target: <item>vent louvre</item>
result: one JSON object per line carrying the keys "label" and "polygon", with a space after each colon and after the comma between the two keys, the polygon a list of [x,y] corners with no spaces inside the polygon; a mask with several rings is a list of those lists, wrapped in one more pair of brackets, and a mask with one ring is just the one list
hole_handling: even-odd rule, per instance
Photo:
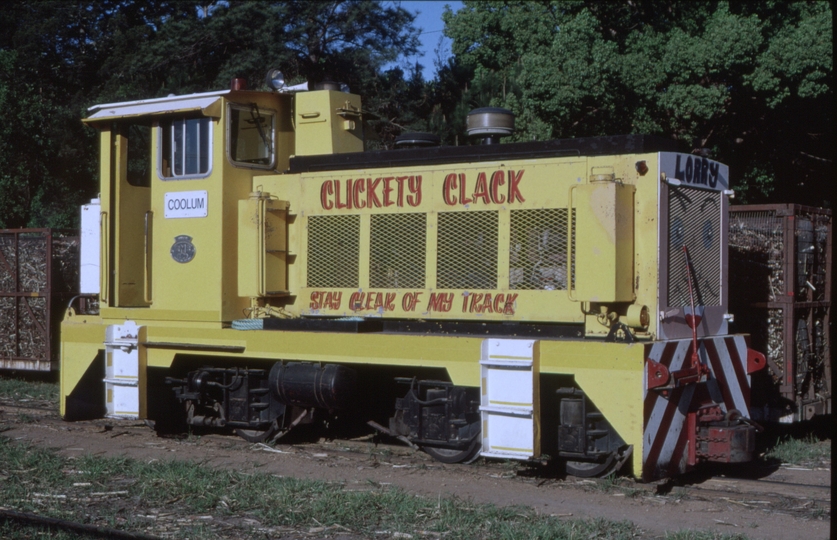
{"label": "vent louvre", "polygon": [[426,213],[413,213],[411,214],[376,214],[371,216],[370,247],[370,259],[369,263],[370,285],[373,288],[425,288],[426,218]]}
{"label": "vent louvre", "polygon": [[309,287],[330,288],[359,288],[359,251],[360,215],[328,215],[326,216],[309,216],[308,221],[308,254],[307,283]]}
{"label": "vent louvre", "polygon": [[720,253],[721,193],[680,186],[669,190],[669,216],[668,307],[685,307],[691,304],[689,293],[688,277],[683,246],[688,248],[693,270],[693,285],[695,285],[695,306],[720,306],[721,260]]}
{"label": "vent louvre", "polygon": [[[514,210],[510,212],[510,245],[509,272],[510,288],[518,290],[567,290],[567,209],[533,209],[531,210]],[[574,276],[570,277],[574,283]],[[573,210],[573,222],[575,218]]]}
{"label": "vent louvre", "polygon": [[468,212],[446,212],[438,214],[437,273],[437,289],[455,289],[478,290],[497,288],[498,249],[498,211],[470,211]]}

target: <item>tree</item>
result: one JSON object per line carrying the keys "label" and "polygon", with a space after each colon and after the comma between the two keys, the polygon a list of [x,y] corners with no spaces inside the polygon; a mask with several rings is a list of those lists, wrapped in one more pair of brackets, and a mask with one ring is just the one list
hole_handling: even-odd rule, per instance
{"label": "tree", "polygon": [[187,7],[185,3],[160,2],[153,4],[129,1],[66,2],[60,1],[29,2],[14,0],[6,3],[0,14],[0,177],[0,227],[69,227],[78,222],[78,205],[95,196],[98,190],[97,146],[95,132],[80,123],[87,108],[102,97],[100,68],[122,41],[135,37],[141,32],[152,33],[156,25]]}
{"label": "tree", "polygon": [[78,222],[78,206],[98,192],[98,148],[95,131],[80,122],[90,105],[225,88],[232,77],[245,77],[253,87],[259,87],[268,68],[279,67],[294,81],[333,78],[361,92],[378,87],[384,79],[391,89],[407,84],[415,94],[416,80],[408,82],[381,73],[381,66],[401,54],[414,54],[417,44],[414,16],[398,6],[371,0],[333,0],[325,3],[289,0],[281,2],[217,1],[203,5],[187,0],[95,0],[31,2],[8,0],[0,12],[0,190],[0,227],[43,226],[72,226]]}
{"label": "tree", "polygon": [[517,140],[637,133],[659,134],[676,140],[683,151],[707,154],[730,164],[740,200],[753,202],[778,201],[821,205],[834,167],[827,150],[833,145],[832,120],[832,29],[830,4],[821,2],[676,2],[672,0],[629,0],[605,3],[585,0],[570,2],[466,1],[463,10],[445,13],[446,35],[452,38],[456,60],[473,68],[475,78],[494,81],[487,104],[507,106],[519,116]]}

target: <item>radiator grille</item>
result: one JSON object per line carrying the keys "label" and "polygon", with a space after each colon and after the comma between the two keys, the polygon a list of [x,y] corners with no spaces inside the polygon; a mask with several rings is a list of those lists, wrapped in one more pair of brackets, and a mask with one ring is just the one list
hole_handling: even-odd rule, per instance
{"label": "radiator grille", "polygon": [[690,305],[689,289],[683,245],[687,246],[692,264],[695,293],[695,305],[708,306],[719,306],[721,275],[720,242],[721,236],[720,225],[721,193],[680,186],[682,187],[671,188],[669,198],[669,226],[668,305],[674,307],[684,307]]}
{"label": "radiator grille", "polygon": [[498,213],[494,211],[479,211],[477,212],[447,212],[438,214],[437,277],[437,287],[443,289],[497,289],[498,229]]}
{"label": "radiator grille", "polygon": [[426,214],[412,213],[414,214],[377,214],[371,216],[370,247],[370,259],[369,266],[371,288],[425,288],[426,219]]}
{"label": "radiator grille", "polygon": [[359,284],[359,249],[360,215],[330,215],[328,216],[309,216],[308,221],[308,257],[307,282],[309,287],[336,288],[357,288]]}
{"label": "radiator grille", "polygon": [[567,209],[533,209],[531,210],[514,210],[510,212],[510,265],[509,270],[510,288],[520,290],[567,290]]}

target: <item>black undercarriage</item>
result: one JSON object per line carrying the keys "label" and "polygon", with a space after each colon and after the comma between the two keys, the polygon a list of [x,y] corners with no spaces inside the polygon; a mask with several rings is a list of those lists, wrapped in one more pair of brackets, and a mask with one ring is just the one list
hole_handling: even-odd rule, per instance
{"label": "black undercarriage", "polygon": [[[350,366],[304,362],[277,362],[262,368],[198,366],[198,357],[174,370],[184,373],[182,377],[158,379],[178,412],[176,425],[234,430],[240,436],[251,442],[272,441],[300,425],[338,420],[343,424],[369,425],[382,432],[423,450],[438,460],[446,463],[467,462],[479,457],[481,437],[480,388],[455,385],[444,379],[445,371],[360,365]],[[578,476],[596,476],[613,471],[625,461],[625,443],[593,404],[572,382],[572,377],[544,375],[541,385],[542,452],[566,465],[567,471]],[[156,416],[171,425],[172,410],[161,405]],[[419,376],[405,377],[411,370]]]}

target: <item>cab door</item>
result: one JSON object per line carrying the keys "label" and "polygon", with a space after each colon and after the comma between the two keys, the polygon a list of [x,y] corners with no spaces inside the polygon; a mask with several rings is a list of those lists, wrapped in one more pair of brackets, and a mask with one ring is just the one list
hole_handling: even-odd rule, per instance
{"label": "cab door", "polygon": [[149,125],[122,120],[111,124],[110,133],[103,133],[102,144],[108,144],[108,149],[103,148],[102,156],[109,155],[109,170],[107,182],[103,182],[103,197],[107,204],[103,205],[102,222],[103,300],[106,304],[113,307],[148,307],[150,303],[150,250],[149,221],[151,217],[151,202],[150,185],[152,165],[151,158],[151,129]]}

